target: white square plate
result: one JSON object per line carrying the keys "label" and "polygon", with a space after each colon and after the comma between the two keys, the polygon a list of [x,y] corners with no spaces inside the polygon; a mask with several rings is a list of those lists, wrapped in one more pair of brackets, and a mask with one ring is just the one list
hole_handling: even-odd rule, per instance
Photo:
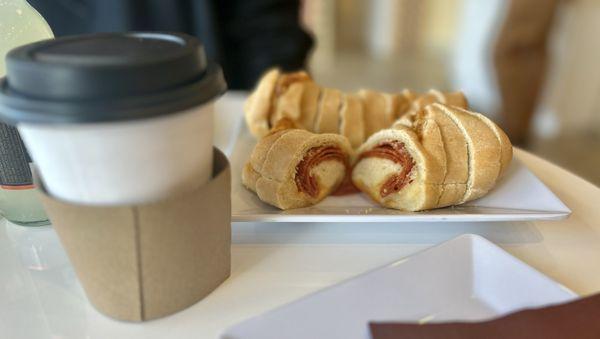
{"label": "white square plate", "polygon": [[458,206],[419,212],[406,212],[385,208],[373,202],[365,194],[355,194],[344,196],[330,196],[318,204],[310,207],[282,211],[261,201],[254,193],[246,189],[241,183],[241,172],[256,142],[243,125],[240,130],[240,134],[230,157],[232,169],[232,221],[237,222],[398,222],[435,221],[493,221],[559,219],[567,217],[571,212],[545,185],[518,160],[514,158],[508,171],[504,177],[489,194],[480,199]]}
{"label": "white square plate", "polygon": [[528,307],[535,307],[574,300],[577,295],[504,251],[484,238],[473,235],[464,235],[375,270],[366,273],[231,327],[222,334],[223,339],[327,338],[362,339],[369,338],[368,323],[374,321],[437,322],[457,320],[477,321],[501,315]]}
{"label": "white square plate", "polygon": [[282,211],[259,200],[257,196],[241,185],[241,171],[248,159],[256,142],[247,130],[242,118],[244,93],[229,92],[215,104],[215,143],[229,157],[232,168],[232,221],[237,222],[374,222],[459,221],[496,221],[554,219],[566,218],[572,212],[532,173],[515,158],[502,181],[485,197],[460,206],[413,213],[384,208],[368,199],[363,193],[340,197],[329,197],[317,205],[305,208]]}

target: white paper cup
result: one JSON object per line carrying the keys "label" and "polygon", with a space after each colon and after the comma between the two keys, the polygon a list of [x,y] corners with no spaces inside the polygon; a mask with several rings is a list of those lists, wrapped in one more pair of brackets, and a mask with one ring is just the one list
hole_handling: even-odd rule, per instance
{"label": "white paper cup", "polygon": [[18,129],[41,174],[47,190],[56,197],[67,201],[93,205],[115,205],[141,203],[155,201],[181,191],[193,190],[209,181],[212,173],[213,145],[213,103],[168,115],[149,119],[107,123],[47,125],[35,124],[17,124]]}
{"label": "white paper cup", "polygon": [[213,102],[227,89],[220,66],[207,60],[201,44],[195,37],[173,33],[106,33],[61,38],[22,46],[10,52],[7,58],[7,77],[0,80],[0,119],[16,125],[49,193],[68,202],[91,205],[122,205],[139,204],[162,200],[181,192],[191,191],[210,181],[213,164]]}

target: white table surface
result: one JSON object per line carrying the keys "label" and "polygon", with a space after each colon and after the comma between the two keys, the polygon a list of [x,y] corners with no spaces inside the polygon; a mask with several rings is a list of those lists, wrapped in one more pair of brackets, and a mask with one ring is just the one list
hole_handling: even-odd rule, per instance
{"label": "white table surface", "polygon": [[[516,155],[573,210],[570,219],[559,221],[472,223],[359,224],[279,223],[273,224],[233,223],[232,276],[208,297],[189,308],[166,318],[139,324],[115,321],[100,314],[89,304],[52,227],[27,228],[0,221],[0,338],[215,338],[227,326],[348,278],[464,233],[474,233],[486,237],[535,268],[580,294],[587,295],[600,291],[600,189],[563,169],[523,151],[516,150]],[[239,97],[228,95],[221,104],[227,107],[238,107]]]}

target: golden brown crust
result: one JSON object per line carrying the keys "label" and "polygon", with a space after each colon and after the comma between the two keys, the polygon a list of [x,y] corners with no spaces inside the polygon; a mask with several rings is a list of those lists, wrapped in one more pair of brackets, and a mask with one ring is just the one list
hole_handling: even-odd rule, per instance
{"label": "golden brown crust", "polygon": [[445,93],[445,100],[444,104],[450,106],[455,106],[460,108],[467,109],[469,108],[468,101],[466,97],[463,92],[457,91],[458,92],[453,92]]}
{"label": "golden brown crust", "polygon": [[418,94],[407,89],[404,89],[399,95],[395,95],[396,99],[396,107],[395,111],[392,125],[396,124],[401,125],[410,126],[410,123],[406,125],[406,118],[401,121],[400,119],[405,116],[410,110],[413,102],[418,96]]}
{"label": "golden brown crust", "polygon": [[462,92],[442,92],[431,88],[427,93],[415,97],[411,102],[410,108],[395,121],[393,125],[402,125],[410,127],[414,122],[417,116],[429,105],[435,103],[439,103],[447,105],[456,106],[462,108],[468,108],[468,103],[466,98]]}
{"label": "golden brown crust", "polygon": [[[384,158],[370,157],[358,161],[352,175],[354,184],[384,206],[407,210],[419,210],[459,204],[485,195],[507,169],[512,158],[512,146],[506,134],[495,124],[483,115],[467,111],[468,103],[462,92],[441,92],[433,89],[421,95],[405,90],[398,94],[382,93],[364,89],[355,94],[344,94],[337,90],[320,88],[304,71],[281,75],[277,69],[266,73],[245,105],[246,120],[253,135],[264,138],[260,140],[242,172],[242,182],[264,201],[280,208],[290,208],[311,205],[322,199],[343,177],[345,170],[336,165],[321,168],[319,173],[327,178],[327,187],[319,191],[315,199],[299,193],[298,184],[293,180],[297,166],[306,154],[326,154],[333,159],[339,158],[337,151],[325,148],[308,151],[310,147],[335,144],[344,149],[345,154],[351,154],[354,147],[360,154],[382,140],[400,140],[415,159],[415,171],[403,169],[401,162],[389,152],[394,147],[380,146],[371,154],[379,154]],[[398,191],[382,197],[381,188],[387,175],[398,171],[417,173],[405,189],[406,181],[399,176],[386,181],[398,183],[391,186]],[[314,135],[311,131],[337,134]],[[311,191],[315,186],[311,180]]]}
{"label": "golden brown crust", "polygon": [[405,98],[411,103],[419,96],[419,93],[415,92],[412,91],[408,89],[404,89],[401,93],[401,95]]}
{"label": "golden brown crust", "polygon": [[384,98],[385,106],[384,113],[388,122],[387,128],[389,128],[398,117],[399,115],[399,111],[402,98],[401,94],[389,93],[381,93]]}
{"label": "golden brown crust", "polygon": [[498,126],[494,124],[495,127],[494,130],[497,134],[501,147],[502,151],[501,158],[501,167],[499,177],[500,178],[506,173],[511,162],[513,157],[513,147],[511,142],[509,138],[503,130]]}
{"label": "golden brown crust", "polygon": [[[380,131],[371,136],[357,151],[359,159],[355,165],[352,175],[352,181],[360,190],[368,194],[371,198],[384,206],[400,210],[413,211],[435,208],[440,194],[442,180],[444,176],[441,168],[436,165],[436,161],[425,149],[419,141],[418,135],[410,128],[400,127],[396,129],[388,129]],[[372,149],[376,146],[390,141],[402,142],[413,160],[414,165],[409,175],[411,179],[401,190],[383,197],[380,192],[383,185],[389,177],[401,169],[398,164],[394,164],[388,160],[375,157],[360,158],[360,154]]]}
{"label": "golden brown crust", "polygon": [[295,71],[297,72],[285,73],[281,74],[278,79],[275,85],[275,96],[278,97],[287,91],[292,84],[305,82],[313,80],[311,78],[306,71]]}
{"label": "golden brown crust", "polygon": [[342,100],[342,105],[340,109],[340,134],[347,138],[354,149],[361,145],[365,139],[364,117],[364,113],[361,101],[355,94],[346,94]]}
{"label": "golden brown crust", "polygon": [[[271,126],[284,117],[288,117],[297,120],[299,117],[301,107],[302,93],[304,88],[303,83],[308,82],[312,82],[310,77],[306,72],[302,71],[290,73],[282,73],[277,67],[269,70],[262,76],[252,94],[249,96],[244,105],[245,120],[252,135],[258,138],[262,137],[268,133]],[[282,95],[284,98],[280,104]]]}
{"label": "golden brown crust", "polygon": [[501,164],[501,146],[494,132],[489,128],[487,124],[470,112],[460,108],[447,106],[439,104],[435,104],[453,121],[463,134],[467,144],[468,154],[469,174],[467,184],[467,189],[461,203],[476,199],[488,193],[495,184],[500,172]]}
{"label": "golden brown crust", "polygon": [[299,122],[299,126],[307,130],[312,131],[313,130],[318,110],[319,99],[321,92],[321,88],[315,83],[311,81],[303,82],[304,88],[303,94],[300,105],[301,109]]}
{"label": "golden brown crust", "polygon": [[340,128],[339,133],[347,138],[354,149],[360,146],[365,139],[364,116],[362,104],[358,96],[353,94],[347,94],[343,96],[342,103],[340,110]]}
{"label": "golden brown crust", "polygon": [[242,184],[249,189],[254,192],[256,192],[256,183],[259,178],[260,178],[260,174],[254,170],[251,163],[247,162],[244,166],[242,172]]}
{"label": "golden brown crust", "polygon": [[[301,128],[320,133],[324,132],[346,134],[351,140],[354,147],[359,146],[358,139],[364,140],[370,135],[382,129],[390,127],[394,121],[398,120],[398,124],[411,126],[415,115],[427,105],[433,102],[439,102],[462,107],[467,107],[466,99],[461,92],[445,93],[433,90],[422,95],[406,90],[398,94],[383,93],[370,90],[362,90],[357,94],[342,95],[339,91],[329,89],[321,90],[305,71],[282,73],[277,69],[271,69],[262,77],[253,93],[248,98],[244,107],[246,122],[252,134],[258,138],[267,134],[270,128],[283,118],[291,119]],[[358,126],[346,124],[346,120],[355,121],[354,116],[362,115],[363,119]],[[354,102],[355,97],[361,99],[363,111],[359,113]],[[363,129],[361,138],[361,132],[357,132],[359,128]],[[345,104],[350,100],[350,106]]]}
{"label": "golden brown crust", "polygon": [[358,95],[361,100],[363,108],[364,119],[365,137],[367,138],[374,133],[378,131],[390,127],[393,121],[390,117],[390,113],[386,112],[390,109],[389,105],[393,105],[393,102],[387,103],[384,94],[375,91],[362,89],[358,93]]}
{"label": "golden brown crust", "polygon": [[342,94],[339,90],[326,88],[323,88],[318,108],[318,111],[313,132],[320,133],[339,133],[340,110],[342,101]]}
{"label": "golden brown crust", "polygon": [[[443,184],[446,178],[447,168],[447,157],[444,143],[439,125],[432,119],[423,118],[416,122],[414,128],[419,138],[419,142],[423,145],[424,150],[431,156],[433,166],[439,169],[437,173],[439,177],[434,181],[440,184]],[[440,199],[444,189],[440,189],[435,206],[440,208],[439,203]]]}
{"label": "golden brown crust", "polygon": [[245,119],[248,127],[252,135],[259,138],[267,134],[269,130],[269,120],[276,84],[281,74],[280,70],[276,68],[268,71],[263,75],[250,97],[246,101],[244,105]]}
{"label": "golden brown crust", "polygon": [[437,205],[441,207],[457,204],[462,198],[466,192],[469,175],[468,158],[468,149],[466,140],[464,135],[456,124],[444,112],[441,105],[429,105],[424,109],[422,118],[416,118],[434,121],[438,127],[444,149],[446,162],[446,170],[443,184],[442,192]]}
{"label": "golden brown crust", "polygon": [[478,113],[470,112],[478,118],[484,122],[494,133],[496,137],[500,144],[501,150],[501,154],[500,158],[501,164],[499,176],[500,178],[505,173],[509,166],[512,159],[513,154],[513,150],[512,145],[509,138],[501,128],[488,118],[482,114]]}
{"label": "golden brown crust", "polygon": [[[282,209],[294,208],[312,205],[329,195],[342,181],[345,175],[346,164],[349,160],[352,150],[348,140],[340,135],[328,134],[316,134],[300,129],[283,129],[271,134],[260,140],[252,153],[250,161],[244,168],[242,176],[242,181],[245,186],[256,192],[259,198],[265,202]],[[319,187],[317,194],[309,194],[300,190],[295,181],[296,173],[299,164],[309,152],[309,150],[316,147],[334,147],[342,152],[346,159],[337,165],[316,165],[321,171],[317,180]]]}
{"label": "golden brown crust", "polygon": [[279,139],[282,135],[288,132],[287,128],[279,130],[273,131],[262,138],[260,140],[256,145],[253,151],[250,156],[250,163],[252,167],[255,171],[259,172],[261,171],[267,155],[275,141]]}
{"label": "golden brown crust", "polygon": [[[385,129],[373,134],[357,151],[357,155],[389,142],[399,141],[415,161],[408,173],[410,181],[403,179],[399,191],[383,194],[382,187],[393,179],[390,175],[401,172],[404,161],[397,164],[393,158],[375,156],[359,157],[352,173],[352,181],[357,187],[383,206],[402,210],[415,211],[459,204],[485,195],[495,184],[500,173],[506,168],[511,149],[504,146],[510,143],[500,128],[479,114],[441,104],[431,104],[416,116],[411,127],[401,126],[394,129]],[[320,187],[317,194],[302,193],[294,180],[298,166],[314,147],[340,147],[348,156],[353,152],[350,142],[342,136],[331,134],[314,134],[305,130],[293,129],[295,122],[284,117],[272,132],[259,141],[242,173],[242,181],[245,186],[256,192],[261,200],[283,209],[293,208],[312,205],[331,193],[343,179],[346,169],[341,165],[329,167],[319,175],[326,175],[326,186]]]}
{"label": "golden brown crust", "polygon": [[[418,137],[416,141],[393,134],[394,129],[384,130],[373,135],[358,150],[359,154],[383,139],[400,140],[412,149],[422,149],[410,154],[424,154],[420,159],[426,159],[427,165],[421,165],[422,160],[415,160],[419,171],[412,183],[404,188],[389,201],[382,197],[380,190],[386,176],[402,169],[385,159],[360,159],[353,170],[353,180],[356,186],[384,206],[406,210],[417,210],[455,205],[476,199],[488,193],[494,186],[499,175],[509,162],[510,150],[510,143],[498,127],[482,115],[459,108],[436,103],[426,106],[424,110],[417,114],[410,127],[399,125],[397,129],[406,130],[414,129]],[[434,203],[430,203],[434,198],[435,193],[439,194]]]}
{"label": "golden brown crust", "polygon": [[290,84],[288,89],[275,99],[274,109],[269,118],[270,126],[276,125],[279,120],[286,118],[295,121],[299,121],[301,114],[301,104],[305,88],[303,81]]}

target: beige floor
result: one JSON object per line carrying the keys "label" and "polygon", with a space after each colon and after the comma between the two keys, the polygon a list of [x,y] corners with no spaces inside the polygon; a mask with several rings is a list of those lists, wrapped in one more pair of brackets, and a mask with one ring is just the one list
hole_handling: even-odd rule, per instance
{"label": "beige floor", "polygon": [[[448,89],[446,66],[442,63],[443,58],[430,57],[426,58],[413,55],[409,55],[392,60],[375,60],[371,58],[358,55],[343,54],[329,60],[314,58],[311,64],[311,70],[317,82],[325,86],[333,87],[349,91],[354,91],[362,87],[394,92],[405,88],[409,88],[420,91],[432,88]],[[562,135],[551,139],[534,138],[526,149],[546,159],[563,167],[600,187],[600,131],[595,133]]]}

